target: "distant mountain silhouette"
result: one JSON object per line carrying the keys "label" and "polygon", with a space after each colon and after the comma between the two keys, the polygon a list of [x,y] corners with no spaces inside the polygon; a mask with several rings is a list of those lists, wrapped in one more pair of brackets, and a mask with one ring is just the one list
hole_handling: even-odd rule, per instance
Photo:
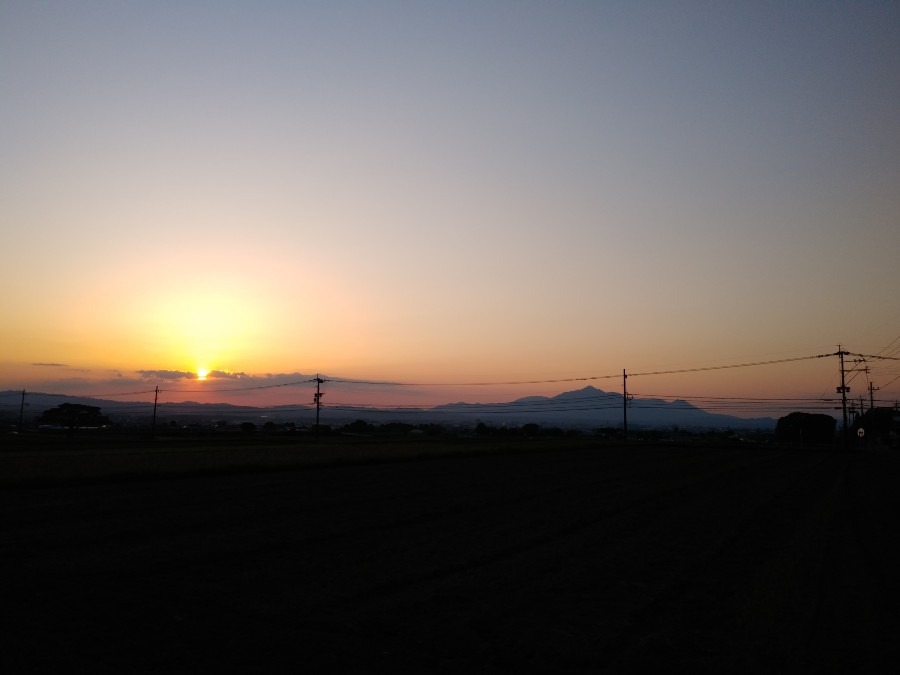
{"label": "distant mountain silhouette", "polygon": [[[482,418],[486,423],[496,418],[496,424],[535,422],[546,424],[587,428],[605,426],[620,427],[623,421],[623,394],[603,391],[590,385],[578,390],[564,392],[552,397],[528,396],[507,403],[489,404],[476,404],[458,403],[438,406],[434,409],[458,415],[464,412],[469,416]],[[648,428],[665,428],[677,426],[687,429],[774,429],[776,419],[766,417],[749,419],[707,412],[684,400],[668,402],[662,399],[635,399],[628,404],[628,426]]]}
{"label": "distant mountain silhouette", "polygon": [[[472,425],[482,422],[495,426],[531,423],[568,428],[622,427],[623,418],[623,395],[587,386],[582,389],[564,392],[554,396],[528,396],[503,403],[472,403],[460,402],[420,408],[375,408],[359,406],[322,407],[322,422],[326,424],[344,424],[358,419],[379,423],[391,421]],[[769,417],[745,418],[707,412],[684,400],[636,399],[629,404],[627,415],[630,428],[733,429],[774,429],[777,420]],[[291,421],[308,425],[314,423],[314,407],[310,405],[266,407],[241,406],[222,403],[189,402],[160,403],[156,412],[160,420],[172,418],[194,418],[198,421],[216,419],[231,422],[269,420]],[[97,406],[115,422],[136,423],[152,414],[152,402],[115,401],[79,396],[64,396],[28,392],[25,419],[30,421],[45,410],[66,402]],[[18,415],[22,391],[0,392],[0,411],[7,420]]]}

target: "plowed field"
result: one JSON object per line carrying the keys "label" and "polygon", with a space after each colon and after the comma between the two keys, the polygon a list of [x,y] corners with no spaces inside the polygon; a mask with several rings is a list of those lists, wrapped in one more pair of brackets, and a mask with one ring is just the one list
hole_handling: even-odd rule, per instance
{"label": "plowed field", "polygon": [[900,467],[896,451],[855,452],[673,447],[572,448],[555,450],[242,472],[3,487],[0,521],[0,569],[2,573],[2,672],[240,672],[290,669],[308,672],[367,672],[406,669],[426,673],[619,672],[655,670],[736,672],[881,672],[898,657]]}

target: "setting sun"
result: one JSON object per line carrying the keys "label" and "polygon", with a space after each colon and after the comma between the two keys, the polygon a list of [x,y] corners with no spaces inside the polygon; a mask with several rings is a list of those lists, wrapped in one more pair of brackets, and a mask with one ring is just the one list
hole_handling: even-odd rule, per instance
{"label": "setting sun", "polygon": [[[804,360],[845,350],[870,356],[851,390],[890,405],[900,396],[897,355],[900,227],[900,137],[893,112],[900,101],[900,3],[725,3],[714,13],[703,3],[513,3],[463,3],[352,3],[234,3],[224,13],[213,3],[144,3],[34,3],[0,3],[3,123],[0,127],[0,214],[4,247],[0,381],[14,424],[25,414],[20,392],[136,397],[162,386],[172,402],[204,397],[205,402],[296,405],[311,402],[309,379],[330,379],[327,406],[437,405],[565,394],[579,381],[650,398],[710,397],[719,411],[736,397],[815,399],[833,412],[836,360]],[[779,367],[720,370],[787,358]]]}

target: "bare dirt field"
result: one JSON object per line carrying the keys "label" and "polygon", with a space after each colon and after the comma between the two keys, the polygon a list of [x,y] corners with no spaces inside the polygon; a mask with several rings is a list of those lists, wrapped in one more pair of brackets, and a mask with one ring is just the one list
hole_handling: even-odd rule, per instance
{"label": "bare dirt field", "polygon": [[[292,669],[308,672],[381,672],[402,669],[433,673],[613,672],[887,672],[898,660],[900,465],[896,451],[810,451],[723,447],[607,447],[559,442],[558,447],[457,454],[403,461],[327,464],[180,475],[169,470],[141,478],[97,473],[92,480],[61,482],[47,465],[74,460],[43,454],[46,482],[27,472],[25,456],[0,457],[7,478],[0,492],[0,569],[2,573],[2,672],[261,672]],[[154,461],[136,453],[132,461]]]}

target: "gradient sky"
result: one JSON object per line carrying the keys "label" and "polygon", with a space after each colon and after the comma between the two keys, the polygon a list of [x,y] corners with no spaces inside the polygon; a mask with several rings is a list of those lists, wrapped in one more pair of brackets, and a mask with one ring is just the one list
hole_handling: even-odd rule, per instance
{"label": "gradient sky", "polygon": [[[274,383],[316,373],[354,379],[433,383],[542,380],[762,361],[834,352],[839,342],[855,353],[878,354],[900,334],[900,3],[894,2],[228,2],[51,2],[6,0],[0,4],[0,216],[3,243],[1,388],[79,393],[181,381],[176,375],[205,369],[247,376],[222,382]],[[656,394],[770,396],[834,393],[838,361],[829,360],[633,380],[634,389]],[[507,389],[404,389],[403,401],[503,400]],[[877,386],[900,374],[897,362],[872,362],[869,376]],[[581,384],[518,386],[517,395],[555,393]],[[620,381],[596,380],[595,386],[618,391]],[[881,394],[900,397],[900,380]]]}

